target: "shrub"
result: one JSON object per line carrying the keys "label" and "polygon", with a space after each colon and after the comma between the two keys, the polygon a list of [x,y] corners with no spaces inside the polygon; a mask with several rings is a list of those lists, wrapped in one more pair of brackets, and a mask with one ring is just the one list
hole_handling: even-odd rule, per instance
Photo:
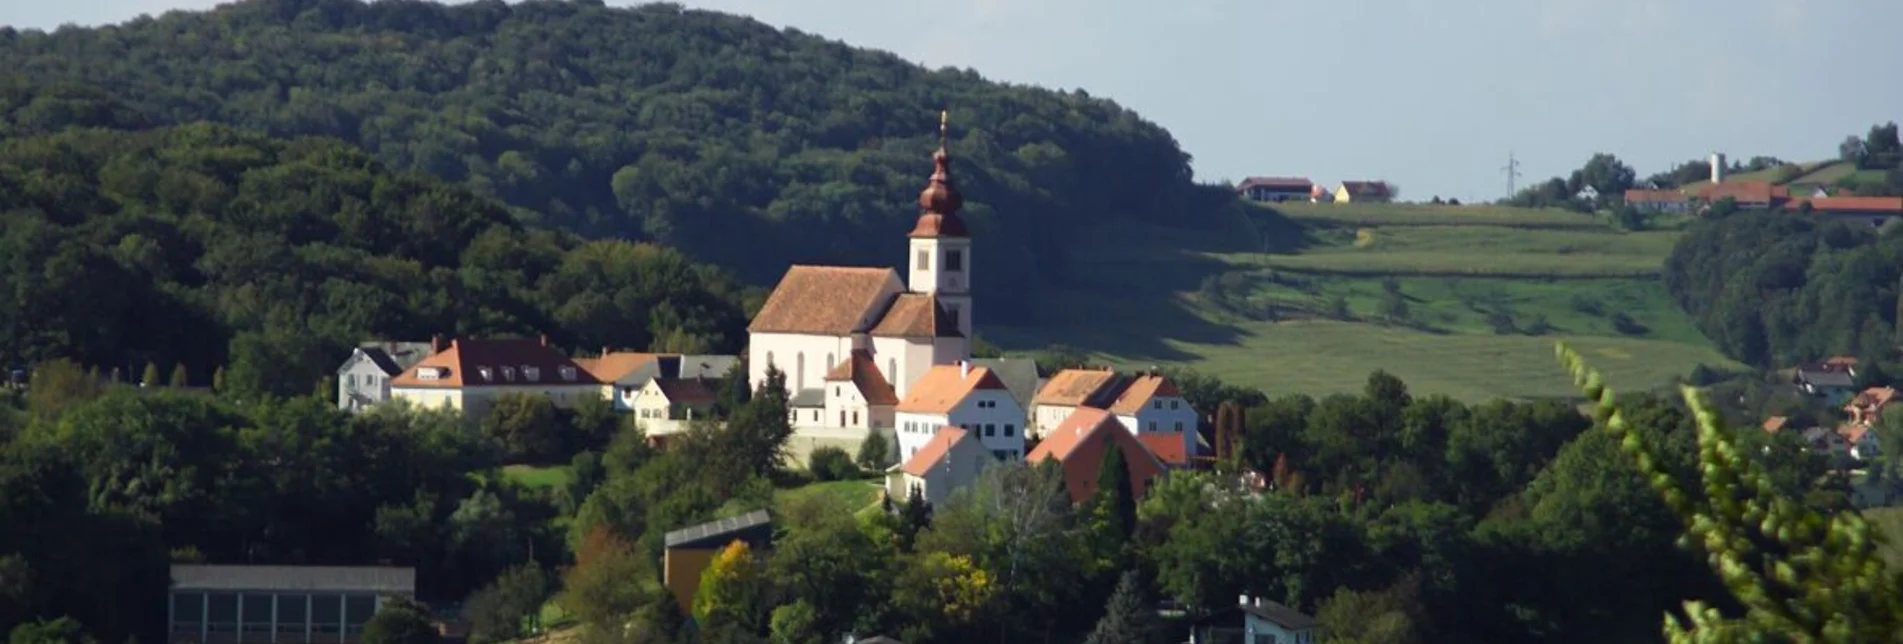
{"label": "shrub", "polygon": [[861,444],[857,454],[856,463],[861,468],[877,472],[882,471],[894,464],[896,460],[896,455],[890,444],[880,432],[872,431]]}
{"label": "shrub", "polygon": [[1649,328],[1638,322],[1623,312],[1617,312],[1610,317],[1610,321],[1615,331],[1625,335],[1642,335],[1649,332]]}
{"label": "shrub", "polygon": [[1496,334],[1505,335],[1513,334],[1519,332],[1510,312],[1503,310],[1495,310],[1488,314],[1486,322]]}
{"label": "shrub", "polygon": [[857,478],[860,472],[846,451],[837,447],[821,447],[812,451],[809,460],[809,469],[817,481],[833,481]]}

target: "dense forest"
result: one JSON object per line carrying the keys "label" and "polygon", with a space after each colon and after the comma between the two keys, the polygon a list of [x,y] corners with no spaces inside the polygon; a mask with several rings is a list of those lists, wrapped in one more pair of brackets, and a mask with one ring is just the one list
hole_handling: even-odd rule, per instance
{"label": "dense forest", "polygon": [[1866,227],[1783,212],[1741,212],[1726,214],[1716,208],[1717,215],[1698,220],[1677,243],[1665,264],[1664,279],[1673,298],[1726,355],[1757,367],[1778,367],[1844,353],[1887,362],[1897,338],[1898,284],[1903,275],[1903,237],[1893,229],[1876,235]]}
{"label": "dense forest", "polygon": [[424,171],[506,203],[517,217],[596,237],[649,239],[732,270],[751,284],[771,284],[791,262],[896,264],[929,167],[939,109],[951,109],[952,148],[978,244],[977,291],[998,322],[1022,312],[1040,278],[1062,279],[1065,234],[1106,217],[1189,225],[1235,201],[1226,190],[1192,185],[1188,159],[1166,131],[1109,101],[1084,94],[994,84],[967,70],[926,70],[903,59],[728,15],[657,3],[624,10],[590,2],[477,2],[447,6],[411,0],[247,0],[202,13],[177,12],[104,28],[0,33],[0,66],[38,80],[82,83],[105,91],[164,124],[207,120],[282,136],[323,135],[354,143],[394,167]]}
{"label": "dense forest", "polygon": [[[278,140],[257,134],[200,124],[128,132],[94,128],[6,138],[0,144],[0,360],[9,363],[65,358],[132,376],[147,363],[186,365],[191,383],[207,386],[216,368],[228,365],[233,390],[284,395],[308,393],[356,342],[372,338],[417,339],[443,334],[549,334],[564,346],[737,351],[744,322],[743,291],[732,277],[657,246],[610,240],[586,242],[566,233],[525,227],[494,202],[419,173],[396,171],[346,145],[327,139]],[[85,91],[11,86],[0,94],[0,128],[26,134],[48,131],[62,118],[74,125],[119,125],[138,117],[115,103]]]}

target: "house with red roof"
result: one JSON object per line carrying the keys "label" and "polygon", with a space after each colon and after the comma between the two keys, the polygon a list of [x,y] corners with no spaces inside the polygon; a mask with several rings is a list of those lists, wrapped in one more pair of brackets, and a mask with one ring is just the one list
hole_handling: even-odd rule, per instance
{"label": "house with red roof", "polygon": [[869,350],[856,350],[827,373],[825,380],[823,414],[832,426],[860,430],[891,429],[894,425],[896,407],[900,401],[894,389],[877,366]]}
{"label": "house with red roof", "polygon": [[1021,460],[1024,456],[1024,434],[1022,426],[1025,415],[1004,383],[986,367],[974,366],[967,360],[957,364],[933,366],[895,407],[896,432],[902,460],[909,459],[923,449],[942,427],[953,426],[969,432],[998,460]]}
{"label": "house with red roof", "polygon": [[1389,184],[1383,181],[1343,181],[1334,194],[1333,203],[1384,203],[1392,201],[1395,192]]}
{"label": "house with red roof", "polygon": [[1242,198],[1252,201],[1263,202],[1303,201],[1309,200],[1316,186],[1313,182],[1306,178],[1298,177],[1249,177],[1235,187]]}
{"label": "house with red roof", "polygon": [[1109,369],[1078,368],[1060,371],[1052,376],[1033,399],[1033,415],[1037,433],[1058,426],[1080,409],[1107,410],[1117,417],[1122,425],[1150,445],[1160,447],[1173,440],[1177,445],[1157,453],[1159,457],[1167,454],[1176,459],[1172,465],[1187,465],[1189,458],[1198,455],[1197,444],[1199,415],[1168,377],[1157,373],[1119,374]]}
{"label": "house with red roof", "polygon": [[922,446],[902,462],[886,471],[886,494],[897,503],[905,500],[916,489],[927,504],[941,502],[955,491],[971,484],[986,468],[999,462],[973,432],[957,427],[945,426],[936,429]]}
{"label": "house with red roof", "polygon": [[1055,458],[1063,471],[1066,487],[1074,502],[1083,502],[1095,494],[1105,454],[1111,449],[1121,450],[1130,472],[1132,489],[1139,500],[1146,494],[1151,484],[1166,471],[1165,465],[1107,410],[1081,407],[1062,423],[1045,434],[1026,460],[1033,465]]}
{"label": "house with red roof", "polygon": [[899,397],[907,396],[913,384],[935,365],[947,365],[968,359],[973,317],[970,280],[973,262],[970,231],[958,213],[963,201],[951,177],[951,158],[946,150],[945,125],[941,117],[941,146],[933,157],[935,169],[918,200],[921,213],[907,240],[908,281],[901,282],[898,272],[889,267],[791,266],[749,325],[748,361],[750,385],[756,389],[764,383],[769,365],[784,372],[790,397],[802,403],[799,422],[825,424],[838,418],[824,409],[824,389],[829,387],[828,376],[857,352],[863,352]]}
{"label": "house with red roof", "polygon": [[456,409],[470,415],[482,415],[502,395],[516,393],[546,396],[559,407],[569,407],[584,397],[601,395],[601,382],[558,349],[550,345],[545,335],[537,339],[485,339],[459,338],[450,340],[447,346],[411,366],[390,382],[392,399],[401,399],[416,407]]}

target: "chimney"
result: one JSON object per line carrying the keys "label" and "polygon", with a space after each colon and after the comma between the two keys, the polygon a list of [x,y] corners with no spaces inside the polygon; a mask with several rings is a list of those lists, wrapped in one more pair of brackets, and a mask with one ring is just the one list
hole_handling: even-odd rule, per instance
{"label": "chimney", "polygon": [[431,356],[440,353],[444,350],[443,336],[439,333],[437,334],[433,334],[431,338]]}
{"label": "chimney", "polygon": [[960,368],[961,380],[969,377],[970,371],[970,363],[966,360],[960,360],[958,364]]}
{"label": "chimney", "polygon": [[1251,600],[1250,596],[1246,594],[1241,594],[1239,598],[1238,602],[1240,606],[1251,606]]}
{"label": "chimney", "polygon": [[542,333],[539,338],[541,346],[547,347],[549,345],[547,333]]}

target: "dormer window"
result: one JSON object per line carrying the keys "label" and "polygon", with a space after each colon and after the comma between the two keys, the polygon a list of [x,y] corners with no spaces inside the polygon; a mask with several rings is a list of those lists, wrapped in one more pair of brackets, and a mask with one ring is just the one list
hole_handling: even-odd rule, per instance
{"label": "dormer window", "polygon": [[441,368],[429,367],[417,369],[417,375],[419,380],[437,380],[443,377],[445,371]]}
{"label": "dormer window", "polygon": [[501,369],[505,381],[514,382],[516,373],[514,368],[510,366],[503,366]]}
{"label": "dormer window", "polygon": [[562,379],[566,381],[575,381],[577,377],[575,368],[571,366],[559,366],[559,372]]}
{"label": "dormer window", "polygon": [[523,365],[521,369],[525,380],[532,381],[539,381],[540,375],[540,371],[538,367]]}

